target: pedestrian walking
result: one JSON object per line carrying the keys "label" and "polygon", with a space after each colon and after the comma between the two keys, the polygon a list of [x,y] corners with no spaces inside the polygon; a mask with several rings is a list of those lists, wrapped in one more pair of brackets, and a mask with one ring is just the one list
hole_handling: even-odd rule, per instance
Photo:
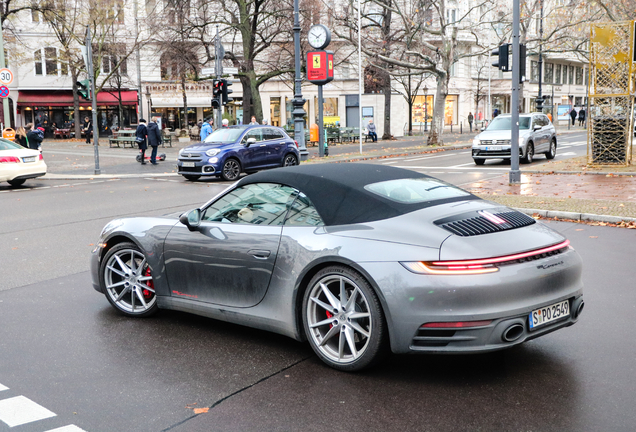
{"label": "pedestrian walking", "polygon": [[93,128],[92,123],[89,117],[85,117],[82,129],[85,135],[87,144],[90,144],[90,139]]}
{"label": "pedestrian walking", "polygon": [[469,112],[468,119],[467,117],[468,121],[471,134],[472,132],[472,127],[474,119],[472,112]]}
{"label": "pedestrian walking", "polygon": [[22,146],[22,147],[29,148],[29,143],[27,137],[28,132],[30,132],[33,125],[31,122],[24,127],[20,127],[17,129],[16,136],[16,142]]}
{"label": "pedestrian walking", "polygon": [[213,118],[210,117],[205,120],[202,125],[200,131],[200,137],[201,141],[205,141],[205,140],[213,131],[212,126]]}
{"label": "pedestrian walking", "polygon": [[575,109],[576,108],[572,108],[571,112],[570,110],[570,115],[572,123],[572,127],[573,125],[574,127],[577,116],[577,113]]}
{"label": "pedestrian walking", "polygon": [[152,147],[151,158],[151,165],[157,165],[156,159],[157,153],[157,147],[162,144],[162,137],[161,132],[157,123],[158,118],[154,115],[147,127],[147,138],[148,144]]}
{"label": "pedestrian walking", "polygon": [[147,148],[147,128],[145,119],[140,119],[139,124],[136,130],[136,141],[140,150],[141,157],[140,162],[142,165],[146,164],[145,159],[145,152]]}
{"label": "pedestrian walking", "polygon": [[27,133],[27,141],[30,149],[38,150],[41,148],[41,144],[44,139],[44,129],[40,126]]}
{"label": "pedestrian walking", "polygon": [[369,137],[373,138],[372,139],[372,142],[377,142],[377,139],[376,126],[373,121],[374,120],[370,119],[368,124],[367,127]]}
{"label": "pedestrian walking", "polygon": [[251,120],[249,124],[252,125],[256,125],[260,124],[256,121],[256,117],[255,116],[251,116]]}
{"label": "pedestrian walking", "polygon": [[578,114],[579,126],[583,126],[585,124],[586,116],[586,112],[584,108],[581,108],[581,109]]}

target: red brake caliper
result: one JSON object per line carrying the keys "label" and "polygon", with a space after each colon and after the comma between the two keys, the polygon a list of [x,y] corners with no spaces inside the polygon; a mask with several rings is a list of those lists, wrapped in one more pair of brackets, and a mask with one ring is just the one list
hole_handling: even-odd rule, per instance
{"label": "red brake caliper", "polygon": [[[329,318],[333,317],[333,313],[332,315],[329,311],[325,311],[327,318]],[[330,329],[333,328],[333,324],[330,324]]]}
{"label": "red brake caliper", "polygon": [[[142,292],[145,299],[149,299],[152,297],[153,293],[147,289],[143,289]],[[146,281],[146,286],[147,284],[150,288],[154,289],[154,283],[151,278],[151,280]],[[151,276],[150,268],[147,268],[145,272],[144,271],[144,276]]]}

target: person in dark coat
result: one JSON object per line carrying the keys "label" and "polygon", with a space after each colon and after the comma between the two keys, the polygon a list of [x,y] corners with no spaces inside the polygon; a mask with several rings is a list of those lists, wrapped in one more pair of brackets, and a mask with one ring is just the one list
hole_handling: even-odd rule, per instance
{"label": "person in dark coat", "polygon": [[586,112],[584,108],[581,108],[581,109],[578,114],[579,126],[583,126],[585,122],[586,116]]}
{"label": "person in dark coat", "polygon": [[86,116],[82,127],[82,131],[85,133],[86,141],[87,144],[90,144],[90,141],[91,133],[93,129],[92,123],[89,118],[90,117]]}
{"label": "person in dark coat", "polygon": [[571,111],[570,110],[570,115],[572,122],[572,127],[573,125],[574,127],[577,116],[577,113],[575,109],[573,107]]}
{"label": "person in dark coat", "polygon": [[19,127],[16,132],[16,142],[22,146],[22,147],[29,148],[27,137],[28,134],[31,130],[33,125],[34,124],[30,123],[23,127]]}
{"label": "person in dark coat", "polygon": [[139,147],[141,156],[141,165],[146,164],[145,159],[145,151],[147,148],[147,128],[145,119],[140,119],[139,124],[136,130],[136,141]]}
{"label": "person in dark coat", "polygon": [[156,122],[158,117],[153,116],[150,122],[147,127],[147,136],[148,144],[152,147],[151,158],[151,162],[153,165],[157,165],[156,159],[157,151],[157,147],[162,144],[162,136],[159,127]]}
{"label": "person in dark coat", "polygon": [[27,133],[27,138],[30,149],[39,150],[44,137],[44,131],[42,127],[34,129]]}

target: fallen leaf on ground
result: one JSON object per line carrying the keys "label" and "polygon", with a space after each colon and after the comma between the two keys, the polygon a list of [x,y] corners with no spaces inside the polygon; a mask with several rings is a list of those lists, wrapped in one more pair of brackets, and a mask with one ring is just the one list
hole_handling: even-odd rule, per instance
{"label": "fallen leaf on ground", "polygon": [[591,236],[588,238],[598,238],[598,236]]}
{"label": "fallen leaf on ground", "polygon": [[207,413],[209,410],[209,408],[205,407],[207,408],[196,408],[193,410],[195,414]]}
{"label": "fallen leaf on ground", "polygon": [[574,231],[582,231],[585,229],[577,229]]}

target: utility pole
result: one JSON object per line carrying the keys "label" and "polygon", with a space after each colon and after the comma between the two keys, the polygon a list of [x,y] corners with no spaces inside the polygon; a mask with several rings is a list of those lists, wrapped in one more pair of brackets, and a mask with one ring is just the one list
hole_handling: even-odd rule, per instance
{"label": "utility pole", "polygon": [[543,65],[542,56],[542,49],[543,27],[543,0],[540,0],[540,10],[539,47],[538,73],[538,96],[536,100],[536,108],[537,112],[543,112],[543,104],[544,100],[542,96],[542,63]]}
{"label": "utility pole", "polygon": [[[221,79],[223,73],[222,66],[222,58],[225,54],[221,54],[222,49],[221,42],[219,36],[219,29],[217,24],[216,28],[215,49],[215,71],[217,80]],[[215,126],[217,129],[221,128],[223,105],[221,98],[219,101],[219,105],[216,111]]]}
{"label": "utility pole", "polygon": [[139,39],[138,10],[138,1],[134,0],[134,10],[135,26],[135,30],[136,56],[137,81],[138,95],[139,119],[144,117],[143,112],[142,96],[141,75],[141,63],[140,58]]}
{"label": "utility pole", "polygon": [[85,45],[86,43],[86,60],[88,76],[90,83],[90,90],[92,97],[92,108],[93,142],[94,148],[95,168],[94,173],[97,175],[101,174],[99,163],[99,153],[98,149],[99,131],[97,123],[97,105],[96,100],[97,98],[95,80],[92,51],[92,40],[90,26],[87,26]]}
{"label": "utility pole", "polygon": [[[3,113],[4,113],[3,117],[4,127],[5,128],[11,127],[9,101],[9,99],[5,97],[6,98],[2,98]],[[4,41],[3,34],[2,21],[0,18],[0,68],[5,68],[6,64],[4,52]],[[0,135],[1,137],[1,130]]]}
{"label": "utility pole", "polygon": [[520,30],[520,0],[513,0],[513,23],[512,46],[512,81],[511,112],[511,170],[509,174],[509,184],[518,184],[521,182],[519,166],[519,102],[520,70],[520,51],[519,36]]}
{"label": "utility pole", "polygon": [[294,108],[293,112],[294,124],[294,139],[298,144],[298,148],[302,162],[308,159],[308,152],[305,141],[304,124],[304,118],[305,114],[304,107],[305,101],[302,96],[302,90],[301,86],[302,82],[301,74],[300,31],[301,29],[299,21],[299,0],[294,0],[294,25],[293,29],[294,33],[295,76],[295,93],[293,103]]}

